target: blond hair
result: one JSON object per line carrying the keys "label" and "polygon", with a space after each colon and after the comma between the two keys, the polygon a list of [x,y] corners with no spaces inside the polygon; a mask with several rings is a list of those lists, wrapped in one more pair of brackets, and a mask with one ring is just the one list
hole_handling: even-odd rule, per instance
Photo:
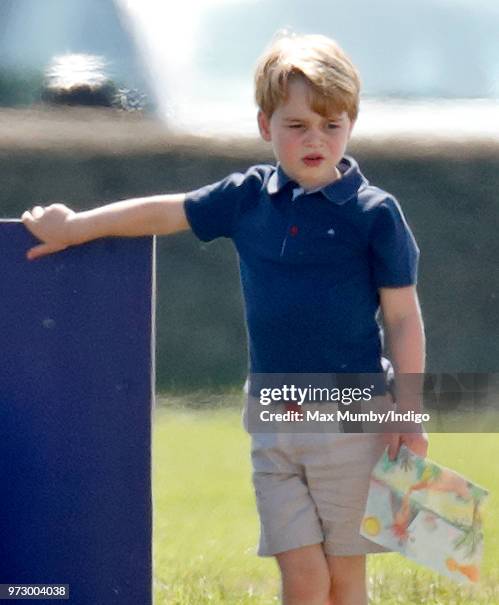
{"label": "blond hair", "polygon": [[298,77],[304,78],[310,89],[310,105],[313,111],[327,117],[335,113],[346,112],[352,121],[356,119],[359,107],[360,79],[357,70],[349,58],[337,43],[331,39],[321,35],[297,35],[285,33],[278,35],[258,61],[255,72],[255,99],[260,110],[270,118],[277,107],[287,99],[288,83]]}

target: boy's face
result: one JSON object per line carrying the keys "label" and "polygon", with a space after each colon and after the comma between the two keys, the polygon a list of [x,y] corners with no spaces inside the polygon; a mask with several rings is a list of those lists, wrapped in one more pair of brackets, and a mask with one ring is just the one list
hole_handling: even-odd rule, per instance
{"label": "boy's face", "polygon": [[260,111],[258,115],[258,122],[261,135],[264,140],[272,143],[275,156],[288,176],[306,190],[324,186],[340,177],[336,167],[343,156],[353,127],[353,123],[346,112],[326,118],[312,110],[309,104],[309,86],[302,78],[291,81],[288,85],[288,99],[277,107],[270,119]]}

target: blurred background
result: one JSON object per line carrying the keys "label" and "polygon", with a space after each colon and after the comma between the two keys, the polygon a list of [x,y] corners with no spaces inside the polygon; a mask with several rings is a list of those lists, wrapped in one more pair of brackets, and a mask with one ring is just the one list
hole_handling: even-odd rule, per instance
{"label": "blurred background", "polygon": [[[62,200],[77,210],[125,197],[194,189],[254,163],[273,161],[269,148],[257,139],[251,76],[256,59],[277,31],[285,28],[300,33],[321,33],[338,39],[360,69],[363,85],[361,110],[351,149],[370,180],[398,196],[422,250],[419,288],[428,335],[428,367],[434,372],[496,372],[499,364],[498,269],[499,95],[499,4],[494,0],[378,0],[351,0],[347,3],[334,0],[187,0],[174,4],[156,0],[0,0],[0,148],[2,216],[13,218],[32,205]],[[158,241],[158,389],[188,390],[208,385],[215,388],[241,384],[246,370],[246,342],[235,253],[228,241],[200,245],[190,233]]]}
{"label": "blurred background", "polygon": [[35,101],[38,97],[42,73],[54,56],[69,53],[89,53],[103,57],[108,64],[110,75],[124,86],[136,87],[149,95],[156,114],[169,123],[171,128],[201,134],[256,134],[252,93],[252,73],[256,59],[276,32],[283,29],[304,33],[321,33],[337,39],[347,50],[362,74],[364,104],[358,128],[360,133],[404,129],[430,131],[437,128],[451,132],[482,133],[498,132],[497,105],[499,89],[499,4],[493,0],[421,0],[417,4],[406,0],[351,0],[347,3],[328,0],[305,2],[298,0],[184,0],[172,9],[169,3],[158,0],[31,0],[3,0],[0,4],[0,66],[2,70],[0,101],[1,105],[20,105]]}

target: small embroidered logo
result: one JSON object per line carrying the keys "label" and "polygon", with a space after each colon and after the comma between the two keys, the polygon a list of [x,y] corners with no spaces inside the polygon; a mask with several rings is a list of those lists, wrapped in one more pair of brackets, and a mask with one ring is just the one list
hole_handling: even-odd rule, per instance
{"label": "small embroidered logo", "polygon": [[327,232],[328,235],[333,236],[335,235],[335,230],[332,228],[330,228]]}

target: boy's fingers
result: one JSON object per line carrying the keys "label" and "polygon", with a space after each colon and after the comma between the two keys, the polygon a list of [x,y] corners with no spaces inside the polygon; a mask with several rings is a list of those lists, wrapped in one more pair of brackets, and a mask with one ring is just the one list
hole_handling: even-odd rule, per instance
{"label": "boy's fingers", "polygon": [[[21,218],[22,222],[26,228],[34,234],[36,235],[34,232],[35,227],[36,223],[36,220],[33,215],[31,211],[26,211],[22,214]],[[33,211],[35,210],[34,208]]]}
{"label": "boy's fingers", "polygon": [[427,454],[428,448],[428,439],[426,433],[412,435],[412,434],[405,435],[404,442],[409,449],[415,454],[424,458]]}
{"label": "boy's fingers", "polygon": [[39,206],[36,206],[32,209],[31,214],[35,220],[36,219],[40,218],[44,214],[44,210],[43,207]]}
{"label": "boy's fingers", "polygon": [[30,211],[26,211],[22,214],[21,219],[24,226],[36,237],[41,240],[44,239],[39,232],[38,223],[38,219],[42,218],[44,213],[44,209],[40,206],[36,206]]}
{"label": "boy's fingers", "polygon": [[399,448],[399,433],[391,434],[386,435],[386,439],[388,446],[388,456],[390,460],[394,460],[397,456]]}
{"label": "boy's fingers", "polygon": [[28,250],[26,256],[29,260],[33,260],[41,257],[64,249],[65,247],[51,245],[42,243]]}
{"label": "boy's fingers", "polygon": [[29,249],[26,254],[27,259],[33,260],[52,253],[65,249],[67,246],[59,244],[44,243],[43,238],[40,233],[37,233],[37,220],[43,216],[45,212],[44,208],[40,206],[36,206],[30,211],[26,211],[22,214],[21,219],[25,227],[41,241],[43,242]]}
{"label": "boy's fingers", "polygon": [[30,212],[28,211],[26,211],[22,214],[21,219],[24,224],[34,221],[33,220],[33,218]]}

